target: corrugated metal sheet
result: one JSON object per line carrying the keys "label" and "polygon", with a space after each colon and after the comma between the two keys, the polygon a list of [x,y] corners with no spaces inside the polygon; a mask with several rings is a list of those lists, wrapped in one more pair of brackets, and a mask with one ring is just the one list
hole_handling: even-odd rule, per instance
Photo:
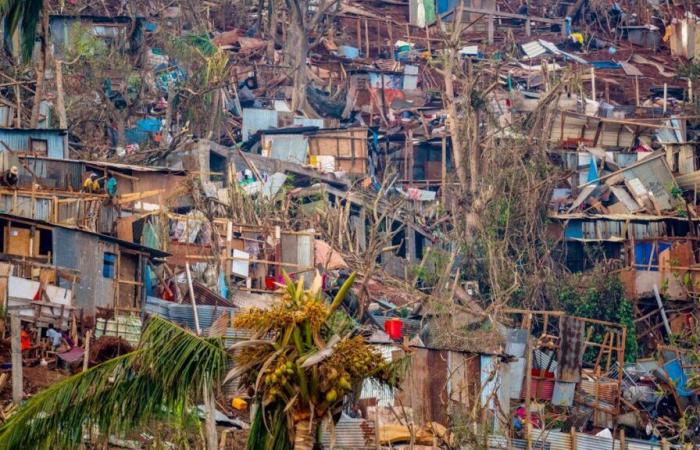
{"label": "corrugated metal sheet", "polygon": [[[195,329],[195,325],[194,316],[191,304],[187,303],[179,304],[152,297],[147,297],[144,308],[147,313],[157,315],[189,329]],[[217,318],[226,313],[234,313],[236,308],[206,305],[198,305],[197,309],[200,328],[205,332],[209,329]]]}
{"label": "corrugated metal sheet", "polygon": [[13,119],[12,114],[12,109],[8,106],[0,105],[0,127],[11,127]]}
{"label": "corrugated metal sheet", "polygon": [[[335,443],[334,448],[337,450],[351,450],[376,449],[376,439],[375,425],[374,421],[353,418],[343,415],[335,426]],[[322,436],[322,442],[325,448],[331,448],[331,432],[327,424],[324,424]]]}
{"label": "corrugated metal sheet", "polygon": [[[371,380],[365,380],[362,387],[360,399],[376,398],[379,406],[386,407],[394,406],[394,390],[388,387],[379,385]],[[384,360],[388,362],[392,361],[392,353],[397,347],[390,345],[373,345],[374,349],[380,352]]]}
{"label": "corrugated metal sheet", "polygon": [[625,169],[623,173],[625,180],[629,181],[638,178],[645,188],[653,194],[655,201],[661,210],[667,210],[672,208],[676,202],[673,199],[670,190],[675,184],[674,178],[665,161],[665,158],[657,157],[648,157],[635,165]]}
{"label": "corrugated metal sheet", "polygon": [[547,49],[543,46],[537,41],[533,41],[528,43],[522,44],[523,51],[524,51],[529,59],[535,58],[544,54],[547,53]]}
{"label": "corrugated metal sheet", "polygon": [[[78,161],[62,160],[35,158],[23,158],[22,161],[41,179],[42,183],[50,187],[79,190],[81,187],[83,174],[85,169],[83,163]],[[31,175],[24,167],[19,166],[20,177],[31,177]]]}
{"label": "corrugated metal sheet", "polygon": [[264,130],[278,127],[278,112],[274,110],[251,108],[243,108],[242,113],[243,118],[242,123],[242,139],[245,141],[259,130]]}
{"label": "corrugated metal sheet", "polygon": [[302,117],[295,117],[292,123],[296,126],[309,127],[313,127],[324,128],[324,119],[317,119]]}
{"label": "corrugated metal sheet", "polygon": [[267,152],[266,148],[269,148],[269,155],[264,155],[275,159],[302,164],[306,164],[308,152],[308,138],[302,134],[289,134],[287,135],[265,135],[263,138],[263,152]]}
{"label": "corrugated metal sheet", "polygon": [[0,195],[0,211],[14,214],[22,217],[47,221],[50,221],[52,210],[52,202],[48,199],[36,198],[32,200],[31,196],[17,195],[15,204],[13,209],[13,195]]}
{"label": "corrugated metal sheet", "polygon": [[[581,433],[576,433],[576,449],[572,448],[571,443],[572,439],[570,434],[557,431],[546,431],[534,430],[532,434],[532,449],[539,449],[564,450],[622,450],[619,439],[612,440],[607,438]],[[509,441],[505,436],[491,435],[488,440],[490,450],[494,450],[527,449],[527,442],[523,439],[512,439]],[[662,448],[655,443],[636,439],[626,439],[625,444],[626,450],[659,450]],[[676,446],[671,446],[671,448],[679,448]]]}
{"label": "corrugated metal sheet", "polygon": [[65,141],[65,136],[63,132],[59,130],[30,130],[8,129],[0,129],[0,140],[4,142],[8,147],[14,151],[23,152],[29,152],[30,148],[30,139],[46,140],[48,148],[46,156],[51,158],[64,159]]}

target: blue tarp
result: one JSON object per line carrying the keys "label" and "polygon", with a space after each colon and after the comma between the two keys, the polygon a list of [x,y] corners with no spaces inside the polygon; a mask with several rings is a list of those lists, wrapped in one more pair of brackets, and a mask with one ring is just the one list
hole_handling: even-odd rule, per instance
{"label": "blue tarp", "polygon": [[145,295],[148,296],[152,296],[154,295],[153,290],[153,285],[151,275],[151,270],[149,266],[145,264],[143,272],[144,285]]}
{"label": "blue tarp", "polygon": [[565,229],[565,236],[566,240],[581,239],[583,238],[582,221],[570,221],[567,225]]}
{"label": "blue tarp", "polygon": [[125,135],[127,144],[140,144],[145,142],[150,139],[150,134],[136,128],[125,129]]}
{"label": "blue tarp", "polygon": [[657,245],[655,250],[653,242],[636,242],[634,248],[634,256],[636,269],[645,270],[651,264],[650,271],[658,271],[658,257],[659,253],[671,247],[671,242],[666,242],[658,241]]}
{"label": "blue tarp", "polygon": [[599,69],[620,69],[622,68],[621,64],[618,63],[613,61],[607,60],[603,60],[601,61],[590,61],[590,63],[594,68]]}
{"label": "blue tarp", "polygon": [[672,380],[679,395],[683,397],[687,397],[692,396],[693,392],[687,389],[687,377],[678,359],[675,359],[664,364],[664,368],[668,375],[671,380]]}
{"label": "blue tarp", "polygon": [[591,155],[591,156],[588,175],[587,180],[588,183],[595,181],[599,179],[597,164],[595,156]]}
{"label": "blue tarp", "polygon": [[136,126],[139,130],[152,133],[156,133],[160,131],[162,126],[162,123],[160,119],[152,118],[145,118],[137,120]]}

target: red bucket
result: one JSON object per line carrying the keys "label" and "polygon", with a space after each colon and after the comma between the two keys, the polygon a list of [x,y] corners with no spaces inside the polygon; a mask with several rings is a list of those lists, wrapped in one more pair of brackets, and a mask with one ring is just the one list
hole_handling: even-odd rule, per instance
{"label": "red bucket", "polygon": [[398,340],[402,338],[402,330],[403,324],[401,320],[397,318],[390,318],[385,321],[384,326],[385,332],[389,335],[392,340]]}

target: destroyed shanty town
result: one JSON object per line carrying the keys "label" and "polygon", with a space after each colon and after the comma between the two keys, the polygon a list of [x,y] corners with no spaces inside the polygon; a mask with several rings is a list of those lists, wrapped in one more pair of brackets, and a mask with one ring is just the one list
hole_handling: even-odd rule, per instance
{"label": "destroyed shanty town", "polygon": [[489,449],[700,449],[700,4],[693,0],[0,0],[3,36],[0,71],[0,450],[51,449]]}

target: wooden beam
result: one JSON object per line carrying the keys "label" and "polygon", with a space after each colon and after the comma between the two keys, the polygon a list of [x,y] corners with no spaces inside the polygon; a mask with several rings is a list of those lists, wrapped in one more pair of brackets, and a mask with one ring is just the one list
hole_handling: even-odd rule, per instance
{"label": "wooden beam", "polygon": [[[519,19],[525,21],[529,20],[531,21],[548,24],[559,24],[563,26],[565,22],[565,19],[556,19],[516,14],[493,10],[479,9],[481,8],[462,7],[462,13],[470,13],[481,14],[488,17],[499,18],[504,18]],[[449,11],[439,16],[443,19],[455,13],[457,9]]]}
{"label": "wooden beam", "polygon": [[16,310],[10,313],[11,321],[11,350],[12,372],[12,397],[14,405],[19,405],[23,398],[23,382],[22,365],[21,342],[21,323],[19,314]]}

